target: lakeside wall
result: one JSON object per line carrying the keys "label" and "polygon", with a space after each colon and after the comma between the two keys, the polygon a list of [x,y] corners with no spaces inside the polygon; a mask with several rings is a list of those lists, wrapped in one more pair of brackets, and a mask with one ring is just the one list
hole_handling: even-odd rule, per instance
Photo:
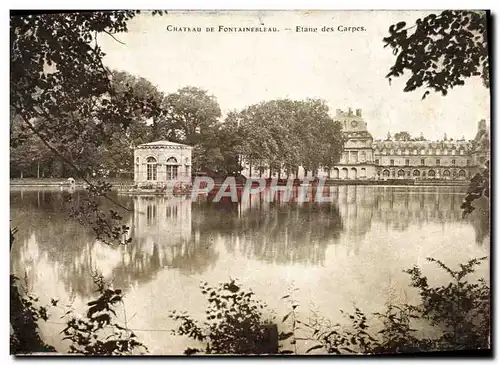
{"label": "lakeside wall", "polygon": [[[448,180],[428,179],[424,180],[402,179],[372,180],[361,179],[355,180],[331,179],[327,179],[324,185],[384,185],[407,186],[469,186],[469,180]],[[67,179],[10,179],[10,187],[68,187],[70,186]],[[134,182],[131,180],[122,180],[110,179],[112,180],[105,180],[112,185],[114,190],[129,189],[134,186]],[[75,183],[75,187],[81,188],[87,185],[84,181],[77,180]],[[216,186],[220,185],[222,181],[216,182]],[[286,180],[283,184],[286,184]]]}

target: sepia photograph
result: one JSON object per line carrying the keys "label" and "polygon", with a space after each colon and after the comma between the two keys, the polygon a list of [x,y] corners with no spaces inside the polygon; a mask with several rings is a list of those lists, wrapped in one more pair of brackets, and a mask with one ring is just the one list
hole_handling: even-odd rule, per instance
{"label": "sepia photograph", "polygon": [[492,356],[490,216],[491,12],[486,10],[66,10],[10,11],[10,198],[10,354],[14,356],[225,356],[310,357],[385,356]]}

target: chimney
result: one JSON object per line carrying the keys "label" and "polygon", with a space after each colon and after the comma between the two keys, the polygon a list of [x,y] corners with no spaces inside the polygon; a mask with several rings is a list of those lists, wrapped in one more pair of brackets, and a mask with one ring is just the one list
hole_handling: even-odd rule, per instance
{"label": "chimney", "polygon": [[352,109],[350,106],[348,109],[348,116],[352,116],[353,114]]}
{"label": "chimney", "polygon": [[361,117],[362,117],[362,109],[356,109],[356,116]]}

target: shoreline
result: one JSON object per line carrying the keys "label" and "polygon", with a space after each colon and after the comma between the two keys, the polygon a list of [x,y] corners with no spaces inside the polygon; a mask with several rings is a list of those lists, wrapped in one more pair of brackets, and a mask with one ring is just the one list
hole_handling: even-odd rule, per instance
{"label": "shoreline", "polygon": [[[400,180],[396,179],[392,180],[339,180],[330,179],[325,181],[325,186],[338,186],[353,185],[376,186],[468,186],[470,182],[469,180]],[[28,187],[31,188],[72,188],[72,186],[66,182],[58,181],[37,181],[31,180],[26,182],[10,180],[10,188]],[[134,185],[134,181],[122,182],[109,182],[112,186],[112,190],[116,190],[120,191],[132,189]],[[88,184],[80,182],[76,182],[73,186],[75,188],[83,188]],[[222,185],[220,184],[216,184],[215,187]],[[240,186],[244,186],[244,184],[237,184]]]}

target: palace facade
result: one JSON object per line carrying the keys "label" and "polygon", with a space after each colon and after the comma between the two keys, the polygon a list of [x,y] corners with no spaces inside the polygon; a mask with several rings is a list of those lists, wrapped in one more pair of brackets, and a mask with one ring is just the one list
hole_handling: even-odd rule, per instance
{"label": "palace facade", "polygon": [[467,180],[477,172],[489,158],[489,132],[485,120],[479,121],[476,137],[472,140],[454,140],[445,138],[439,141],[419,140],[411,140],[407,141],[391,139],[383,140],[374,140],[367,130],[367,125],[359,108],[354,114],[350,108],[347,112],[337,110],[335,118],[343,124],[343,129],[346,139],[342,156],[339,163],[330,174],[333,179],[422,179]]}

